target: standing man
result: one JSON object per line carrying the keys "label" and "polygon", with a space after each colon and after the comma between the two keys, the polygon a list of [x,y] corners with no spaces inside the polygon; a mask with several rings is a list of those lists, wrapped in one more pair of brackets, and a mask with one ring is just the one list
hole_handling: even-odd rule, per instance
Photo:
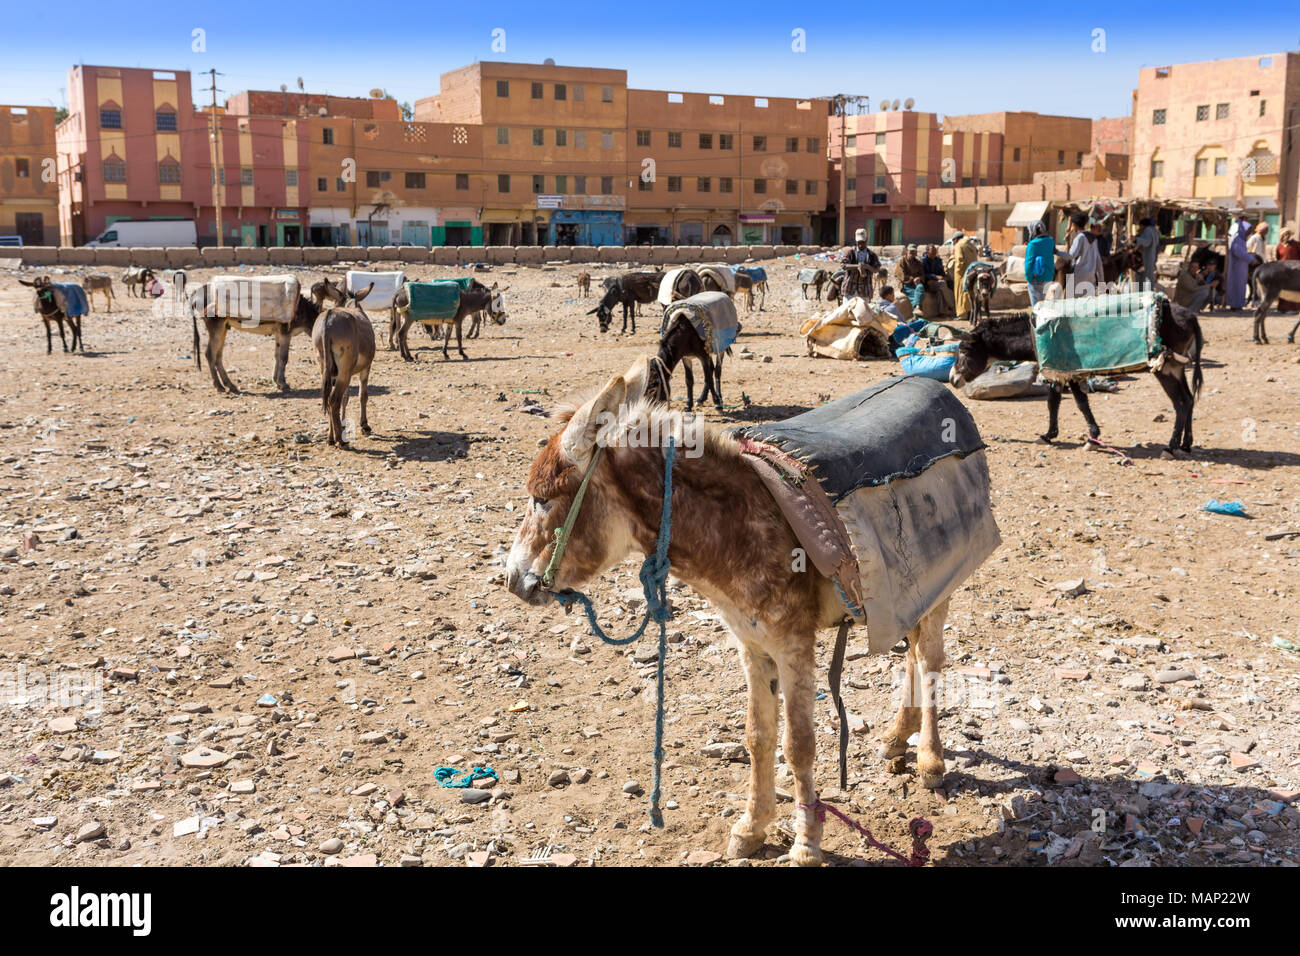
{"label": "standing man", "polygon": [[1235,311],[1245,308],[1246,288],[1250,259],[1247,243],[1247,238],[1251,228],[1246,219],[1245,212],[1240,212],[1229,231],[1228,252],[1228,261],[1225,278],[1224,295],[1227,308]]}
{"label": "standing man", "polygon": [[956,314],[958,319],[968,319],[972,309],[972,299],[965,287],[965,277],[968,267],[978,260],[979,250],[978,240],[973,237],[966,238],[960,231],[954,238],[953,245],[954,249],[952,263],[952,281],[956,296]]}
{"label": "standing man", "polygon": [[1030,231],[1031,238],[1026,247],[1025,258],[1025,274],[1031,307],[1045,298],[1046,284],[1054,281],[1056,248],[1055,241],[1048,233],[1046,225],[1041,220],[1034,223]]}
{"label": "standing man", "polygon": [[[855,233],[855,246],[848,250],[842,261],[846,267],[841,292],[844,299],[856,294],[869,301],[872,292],[874,271],[880,267],[879,257],[868,248],[866,229],[858,229]],[[848,267],[856,265],[856,269]]]}
{"label": "standing man", "polygon": [[1152,219],[1144,216],[1139,222],[1139,231],[1135,241],[1141,255],[1143,263],[1143,270],[1138,282],[1140,290],[1156,290],[1156,264],[1160,242],[1159,232]]}
{"label": "standing man", "polygon": [[1101,260],[1095,237],[1088,228],[1088,215],[1077,211],[1070,219],[1071,225],[1067,235],[1067,242],[1069,246],[1068,256],[1073,264],[1072,281],[1074,298],[1097,295],[1103,278]]}
{"label": "standing man", "polygon": [[1266,221],[1261,221],[1252,231],[1247,241],[1247,247],[1250,258],[1250,263],[1248,269],[1248,285],[1247,306],[1255,301],[1255,289],[1252,280],[1255,271],[1258,267],[1267,261],[1267,236],[1269,227]]}

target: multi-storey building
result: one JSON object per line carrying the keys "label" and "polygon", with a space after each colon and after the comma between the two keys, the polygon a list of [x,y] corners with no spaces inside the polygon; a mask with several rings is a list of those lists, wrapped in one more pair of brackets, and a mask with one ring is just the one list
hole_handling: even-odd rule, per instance
{"label": "multi-storey building", "polygon": [[[1276,240],[1280,224],[1296,220],[1300,154],[1292,147],[1293,129],[1300,111],[1300,52],[1289,52],[1141,69],[1133,101],[1132,191],[1137,196],[1177,199],[1199,198],[1225,207],[1246,209],[1271,223],[1271,239]],[[1173,224],[1161,223],[1167,232]]]}
{"label": "multi-storey building", "polygon": [[55,164],[55,108],[34,106],[0,106],[0,237],[18,236],[24,245],[52,245],[58,242],[58,187]]}

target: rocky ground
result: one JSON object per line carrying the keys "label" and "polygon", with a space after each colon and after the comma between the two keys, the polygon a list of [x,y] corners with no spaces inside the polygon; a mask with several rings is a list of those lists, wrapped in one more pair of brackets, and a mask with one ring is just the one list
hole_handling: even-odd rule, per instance
{"label": "rocky ground", "polygon": [[[49,355],[16,270],[0,272],[0,435],[0,864],[451,865],[724,864],[719,857],[746,785],[743,675],[721,624],[706,603],[684,588],[676,593],[667,692],[666,829],[647,826],[654,688],[651,641],[622,651],[598,643],[577,616],[524,607],[501,587],[501,559],[517,524],[527,466],[553,423],[529,410],[598,384],[654,345],[657,323],[647,313],[635,336],[601,336],[573,286],[578,267],[493,270],[509,288],[510,321],[467,343],[468,361],[443,361],[420,335],[415,365],[382,351],[372,376],[371,435],[344,452],[326,446],[313,355],[305,339],[294,340],[287,396],[273,393],[269,342],[236,332],[228,338],[227,367],[246,393],[220,396],[194,364],[188,321],[154,316],[138,298],[85,321],[85,355]],[[1296,577],[1300,562],[1300,528],[1300,429],[1295,402],[1300,346],[1249,344],[1245,315],[1205,318],[1207,367],[1191,460],[1161,460],[1173,413],[1150,376],[1122,377],[1118,392],[1092,398],[1105,437],[1136,461],[1080,448],[1081,420],[1067,401],[1061,445],[1033,444],[1046,419],[1042,400],[970,403],[987,443],[1003,546],[954,598],[947,636],[950,701],[940,723],[950,769],[942,792],[919,790],[912,775],[888,775],[873,742],[889,715],[901,657],[850,652],[844,684],[854,727],[848,792],[835,790],[836,719],[828,696],[820,702],[819,778],[829,798],[901,850],[912,816],[931,819],[935,865],[1295,865],[1300,851]],[[744,317],[743,354],[724,368],[723,396],[737,407],[705,417],[720,424],[780,418],[894,373],[896,365],[808,359],[796,332],[801,313],[793,259],[774,263],[766,310]],[[590,589],[615,626],[633,619],[637,566],[629,561]],[[824,844],[834,865],[896,865],[831,821]],[[442,788],[434,769],[480,766],[498,774],[470,789]],[[781,864],[790,833],[776,827],[755,865]],[[1208,500],[1241,500],[1249,518],[1203,512]]]}

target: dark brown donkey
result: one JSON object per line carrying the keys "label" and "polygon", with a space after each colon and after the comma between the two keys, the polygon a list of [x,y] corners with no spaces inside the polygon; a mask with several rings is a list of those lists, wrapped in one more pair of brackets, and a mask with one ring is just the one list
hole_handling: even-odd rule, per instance
{"label": "dark brown donkey", "polygon": [[458,352],[463,360],[468,358],[463,348],[463,324],[466,318],[481,310],[485,311],[494,324],[504,325],[507,318],[502,295],[509,287],[498,287],[495,281],[490,289],[477,280],[472,280],[470,289],[461,291],[458,308],[454,316],[444,320],[418,320],[411,317],[409,310],[409,298],[404,285],[395,296],[390,311],[390,348],[395,337],[402,357],[405,361],[416,361],[408,345],[408,334],[411,326],[418,321],[424,325],[436,343],[432,325],[444,326],[443,357],[447,359],[452,327],[456,330]]}
{"label": "dark brown donkey", "polygon": [[[34,309],[40,315],[47,334],[47,354],[52,354],[52,326],[57,325],[64,352],[75,352],[80,345],[84,351],[81,333],[81,317],[67,315],[64,311],[61,298],[48,276],[39,276],[31,281],[19,279],[20,284],[34,289]],[[69,347],[64,331],[65,320],[72,334],[72,345]]]}
{"label": "dark brown donkey", "polygon": [[315,322],[312,332],[312,341],[317,351],[321,370],[321,394],[323,410],[327,417],[329,428],[329,444],[345,448],[344,423],[351,380],[354,376],[359,378],[360,429],[363,435],[372,434],[367,415],[368,399],[368,380],[376,349],[372,323],[361,307],[361,303],[373,288],[373,281],[367,288],[349,296],[355,307],[330,308],[323,312]]}

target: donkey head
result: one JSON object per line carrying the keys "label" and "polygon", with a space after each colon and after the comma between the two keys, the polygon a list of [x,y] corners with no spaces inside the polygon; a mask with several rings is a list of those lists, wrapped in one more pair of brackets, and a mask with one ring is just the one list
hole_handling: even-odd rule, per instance
{"label": "donkey head", "polygon": [[[628,387],[622,377],[612,378],[599,395],[580,406],[569,418],[563,430],[553,435],[534,461],[527,480],[528,506],[507,558],[506,581],[509,591],[530,604],[544,604],[553,596],[541,583],[555,546],[555,532],[565,523],[586,470],[591,464],[603,432],[627,402]],[[553,583],[554,590],[577,587],[625,557],[632,543],[629,521],[606,488],[610,476],[607,457],[592,475]]]}
{"label": "donkey head", "polygon": [[328,299],[335,306],[344,306],[347,302],[350,294],[347,290],[345,280],[333,280],[326,278],[314,283],[310,289],[310,298],[319,310]]}
{"label": "donkey head", "polygon": [[35,289],[35,301],[37,309],[43,313],[52,314],[57,311],[57,305],[54,298],[54,291],[49,277],[45,275],[37,276],[31,281],[19,279],[20,284]]}
{"label": "donkey head", "polygon": [[971,332],[960,332],[957,336],[960,343],[956,360],[950,371],[949,382],[955,387],[960,388],[986,371],[993,357],[982,326],[976,328]]}
{"label": "donkey head", "polygon": [[503,294],[510,287],[506,286],[499,287],[495,281],[490,290],[491,295],[486,308],[487,315],[495,325],[505,325],[507,317]]}
{"label": "donkey head", "polygon": [[604,333],[608,331],[613,319],[613,306],[620,301],[621,286],[617,284],[608,285],[605,294],[597,307],[587,313],[597,315],[600,332]]}

